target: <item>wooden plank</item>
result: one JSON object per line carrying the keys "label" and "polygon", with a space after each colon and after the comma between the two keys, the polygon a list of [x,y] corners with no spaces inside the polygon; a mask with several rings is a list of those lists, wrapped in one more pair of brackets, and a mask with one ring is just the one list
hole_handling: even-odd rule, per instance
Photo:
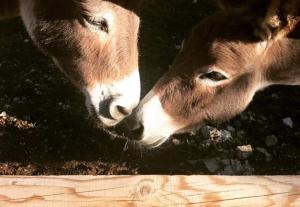
{"label": "wooden plank", "polygon": [[95,176],[63,176],[61,177],[0,177],[0,206],[9,207],[99,207],[103,206],[107,207],[116,206],[118,207],[133,206],[197,206],[300,206],[300,176],[251,176],[247,177],[229,176]]}

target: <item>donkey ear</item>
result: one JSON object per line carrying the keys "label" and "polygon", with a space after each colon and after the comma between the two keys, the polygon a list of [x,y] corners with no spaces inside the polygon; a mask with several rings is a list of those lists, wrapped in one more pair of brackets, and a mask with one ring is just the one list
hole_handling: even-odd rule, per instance
{"label": "donkey ear", "polygon": [[256,26],[254,31],[257,36],[264,40],[268,39],[272,39],[277,40],[286,36],[293,31],[300,20],[299,11],[299,4],[295,6],[295,1],[291,1],[287,0],[288,1],[273,0],[268,6],[264,16],[258,17],[256,19]]}

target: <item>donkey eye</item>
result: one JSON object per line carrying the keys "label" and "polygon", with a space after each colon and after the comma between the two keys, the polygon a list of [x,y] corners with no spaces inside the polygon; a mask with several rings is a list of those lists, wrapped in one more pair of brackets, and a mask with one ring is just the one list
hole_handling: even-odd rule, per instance
{"label": "donkey eye", "polygon": [[226,76],[221,73],[216,71],[211,71],[213,72],[209,72],[205,74],[200,75],[200,77],[198,78],[203,79],[208,79],[214,81],[220,81],[228,79]]}
{"label": "donkey eye", "polygon": [[91,18],[87,18],[88,23],[97,27],[104,32],[109,33],[109,28],[107,20],[103,18],[99,19]]}

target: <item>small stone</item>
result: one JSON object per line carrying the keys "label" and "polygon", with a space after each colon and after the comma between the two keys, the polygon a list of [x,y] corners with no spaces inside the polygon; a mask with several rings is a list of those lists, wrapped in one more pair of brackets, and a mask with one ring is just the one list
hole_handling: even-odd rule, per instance
{"label": "small stone", "polygon": [[188,160],[187,162],[192,165],[197,165],[195,164],[199,163],[200,160]]}
{"label": "small stone", "polygon": [[180,45],[175,45],[175,49],[178,50],[179,50],[183,47]]}
{"label": "small stone", "polygon": [[181,145],[181,141],[178,139],[174,138],[173,140],[172,138],[172,143],[176,146],[177,146]]}
{"label": "small stone", "polygon": [[197,135],[197,131],[192,131],[188,133],[188,136],[193,136]]}
{"label": "small stone", "polygon": [[278,142],[278,138],[274,135],[271,135],[267,136],[265,140],[265,144],[269,147],[271,147],[277,144]]}
{"label": "small stone", "polygon": [[256,150],[261,153],[265,155],[265,158],[266,162],[270,162],[272,160],[272,156],[266,149],[259,147],[257,147]]}
{"label": "small stone", "polygon": [[222,137],[222,135],[221,131],[217,130],[218,129],[214,129],[210,131],[210,133],[209,138],[214,142],[219,142]]}
{"label": "small stone", "polygon": [[211,173],[215,173],[221,168],[221,164],[219,159],[215,158],[211,158],[213,159],[206,159],[205,158],[204,163],[206,167],[209,171]]}
{"label": "small stone", "polygon": [[26,120],[31,120],[31,116],[29,115],[23,115],[23,119]]}
{"label": "small stone", "polygon": [[250,157],[253,153],[253,149],[251,145],[244,145],[242,146],[237,146],[237,156],[241,159],[246,159]]}
{"label": "small stone", "polygon": [[222,138],[222,142],[225,142],[233,138],[231,132],[226,130],[221,130]]}
{"label": "small stone", "polygon": [[288,118],[285,118],[282,120],[284,125],[289,126],[287,127],[293,128],[293,124],[294,126],[293,121],[290,117],[286,117]]}
{"label": "small stone", "polygon": [[230,165],[230,160],[228,159],[224,159],[221,161],[223,165],[226,165],[224,166]]}
{"label": "small stone", "polygon": [[231,162],[231,166],[234,172],[239,173],[243,171],[243,167],[240,161],[236,159],[232,159]]}
{"label": "small stone", "polygon": [[255,169],[249,164],[248,160],[246,160],[244,166],[243,165],[245,173],[243,174],[248,175],[252,175],[254,173]]}
{"label": "small stone", "polygon": [[272,98],[277,99],[279,98],[279,95],[275,93],[274,92],[271,96]]}
{"label": "small stone", "polygon": [[0,113],[0,117],[3,118],[7,117],[7,113],[4,111]]}
{"label": "small stone", "polygon": [[201,131],[202,136],[206,139],[209,140],[214,143],[222,143],[232,138],[232,135],[230,131],[224,130],[219,130],[215,128],[208,126],[206,126],[202,128]]}
{"label": "small stone", "polygon": [[228,175],[234,175],[234,170],[233,172],[232,166],[228,165],[230,166],[226,166],[224,169],[223,173],[221,174]]}
{"label": "small stone", "polygon": [[241,130],[242,131],[238,131],[236,134],[238,138],[244,138],[246,134],[245,131]]}
{"label": "small stone", "polygon": [[248,120],[252,121],[256,121],[255,116],[255,114],[253,112],[249,111],[248,114]]}
{"label": "small stone", "polygon": [[243,125],[242,124],[240,121],[236,120],[237,121],[233,121],[235,122],[233,123],[235,127],[239,128]]}
{"label": "small stone", "polygon": [[240,116],[241,120],[245,121],[248,120],[248,117],[246,113],[244,113],[240,114]]}
{"label": "small stone", "polygon": [[42,95],[42,92],[38,90],[35,90],[35,94],[38,95]]}
{"label": "small stone", "polygon": [[263,121],[267,121],[268,119],[264,116],[260,116],[260,119]]}
{"label": "small stone", "polygon": [[29,83],[33,83],[32,82],[30,79],[26,79],[25,82]]}
{"label": "small stone", "polygon": [[214,128],[209,126],[205,126],[201,128],[201,132],[202,136],[206,139],[209,139],[210,137],[210,131],[214,130],[212,129]]}
{"label": "small stone", "polygon": [[229,124],[226,128],[227,130],[231,132],[235,132],[236,131],[235,128],[230,125]]}
{"label": "small stone", "polygon": [[230,159],[222,159],[221,161],[224,167],[224,169],[221,173],[221,174],[228,175],[233,175],[235,173],[232,166],[231,161]]}
{"label": "small stone", "polygon": [[201,147],[207,148],[211,146],[212,144],[211,140],[209,139],[207,139],[201,142]]}
{"label": "small stone", "polygon": [[62,107],[63,110],[67,110],[70,109],[70,105],[66,104],[63,104]]}

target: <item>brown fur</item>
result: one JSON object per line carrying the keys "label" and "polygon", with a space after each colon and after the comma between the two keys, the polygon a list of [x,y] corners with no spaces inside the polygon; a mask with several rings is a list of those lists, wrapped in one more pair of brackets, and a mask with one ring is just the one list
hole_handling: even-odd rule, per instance
{"label": "brown fur", "polygon": [[[90,112],[93,110],[97,111],[95,115],[99,118],[100,115],[101,101],[105,108],[103,113],[108,114],[117,107],[123,112],[129,113],[137,100],[127,101],[125,106],[116,106],[112,109],[109,104],[104,104],[108,101],[112,102],[120,99],[125,96],[125,90],[117,88],[111,85],[117,82],[125,79],[134,72],[138,74],[138,35],[140,20],[139,15],[139,10],[142,0],[19,0],[1,0],[0,5],[0,16],[9,16],[8,13],[12,14],[19,11],[28,32],[34,42],[45,54],[53,59],[57,65],[69,78],[86,96],[86,103]],[[118,118],[107,115],[107,118],[117,121],[122,118],[120,114]],[[135,97],[139,96],[139,90],[136,90]],[[137,85],[140,83],[136,77]]]}
{"label": "brown fur", "polygon": [[[62,1],[58,0],[47,1],[41,0],[33,0],[34,7],[32,11],[36,19],[36,25],[33,31],[29,31],[32,37],[40,48],[48,55],[57,58],[60,65],[69,76],[79,85],[89,86],[99,81],[108,82],[120,79],[138,68],[138,58],[137,39],[139,19],[136,15],[138,12],[138,7],[130,13],[122,7],[114,4],[109,1],[75,0],[66,0]],[[87,32],[86,26],[82,23],[90,8],[98,8],[102,10],[106,8],[114,11],[116,17],[125,17],[117,19],[115,27],[119,34],[112,34],[105,42],[100,42],[96,34],[92,32]],[[27,3],[21,3],[21,5],[26,11]],[[118,1],[123,3],[128,0]]]}
{"label": "brown fur", "polygon": [[[237,10],[223,6],[224,11],[209,17],[194,28],[183,49],[178,55],[171,69],[154,87],[154,91],[160,98],[161,103],[164,109],[179,125],[184,126],[179,132],[187,131],[207,123],[228,120],[245,109],[252,99],[256,91],[271,84],[279,84],[300,85],[300,36],[299,13],[298,9],[300,5],[298,0],[281,1],[273,0],[264,5],[258,1],[250,1],[258,4],[263,12],[253,12],[252,4],[248,4],[249,9]],[[209,69],[219,68],[229,75],[229,79],[220,84],[212,87],[199,80],[199,76],[207,73]],[[282,12],[283,16],[278,17],[278,12]],[[266,46],[259,45],[266,41]]]}

